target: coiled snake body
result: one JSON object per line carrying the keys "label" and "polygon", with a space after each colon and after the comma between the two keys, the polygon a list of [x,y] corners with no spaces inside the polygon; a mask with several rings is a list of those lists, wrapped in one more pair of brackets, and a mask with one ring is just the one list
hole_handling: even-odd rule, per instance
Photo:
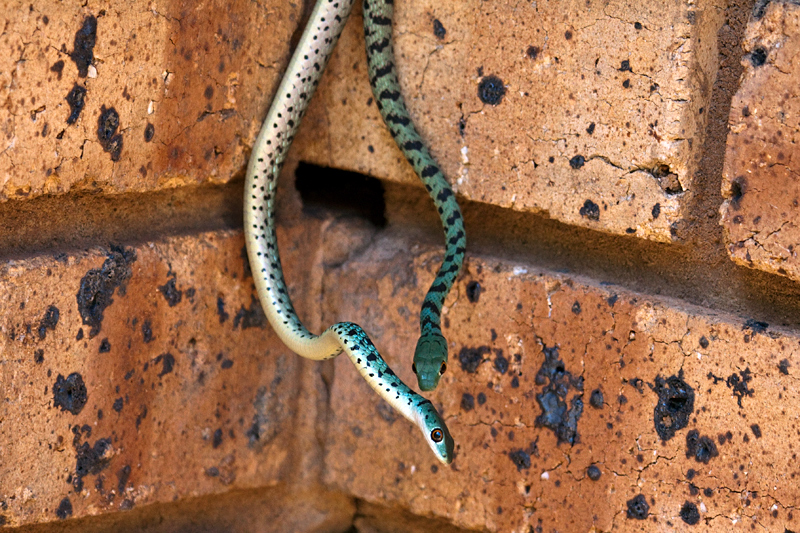
{"label": "coiled snake body", "polygon": [[[245,185],[244,229],[248,255],[258,295],[267,318],[280,339],[295,353],[313,360],[331,359],[344,351],[370,386],[397,411],[420,428],[429,446],[440,461],[450,463],[453,457],[454,442],[442,418],[430,402],[407,387],[386,364],[365,332],[358,325],[348,322],[334,324],[317,337],[303,326],[291,303],[281,269],[274,219],[277,178],[299,124],[351,10],[354,0],[318,0],[285,73],[255,144],[248,166]],[[435,379],[424,379],[435,387],[447,356],[446,345],[439,326],[441,307],[463,259],[465,240],[461,215],[450,188],[413,127],[400,95],[392,60],[391,37],[392,0],[364,1],[364,15],[370,70],[370,78],[376,98],[392,134],[422,177],[438,208],[446,230],[448,247],[444,263],[425,300],[421,314],[421,336],[415,355],[415,370],[422,384],[424,372],[434,364]]]}

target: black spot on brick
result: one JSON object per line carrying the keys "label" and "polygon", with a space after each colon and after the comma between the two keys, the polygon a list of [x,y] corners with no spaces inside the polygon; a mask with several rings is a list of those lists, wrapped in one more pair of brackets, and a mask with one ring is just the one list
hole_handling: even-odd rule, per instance
{"label": "black spot on brick", "polygon": [[759,425],[757,424],[752,424],[750,427],[755,437],[760,439],[762,437],[762,433]]}
{"label": "black spot on brick", "polygon": [[732,207],[737,211],[740,207],[740,202],[747,189],[747,181],[742,175],[732,180],[730,187],[730,203]]}
{"label": "black spot on brick", "polygon": [[641,23],[639,22],[635,22],[634,24],[634,28],[637,30],[641,30],[643,27]]}
{"label": "black spot on brick", "polygon": [[503,356],[502,352],[498,352],[494,361],[494,366],[497,371],[498,372],[503,375],[508,371],[509,364],[508,360]]}
{"label": "black spot on brick", "polygon": [[119,160],[123,144],[122,134],[115,134],[119,126],[119,115],[113,106],[107,109],[104,105],[101,108],[101,113],[98,119],[97,135],[101,145],[103,146],[104,151],[110,154],[112,161],[117,161]]}
{"label": "black spot on brick", "polygon": [[623,60],[619,69],[619,71],[631,71],[630,62],[629,60]]}
{"label": "black spot on brick", "polygon": [[522,449],[520,449],[513,451],[509,452],[509,457],[516,467],[517,467],[518,471],[522,471],[524,469],[529,469],[531,465],[530,455]]}
{"label": "black spot on brick", "polygon": [[764,15],[767,7],[771,0],[756,0],[753,7],[752,15],[755,20],[760,20]]}
{"label": "black spot on brick", "polygon": [[519,380],[518,376],[514,376],[511,381],[511,387],[514,388],[518,388],[519,386]]}
{"label": "black spot on brick", "polygon": [[579,213],[582,216],[590,220],[599,220],[600,214],[600,210],[598,205],[588,199],[584,201],[584,205],[580,208]]}
{"label": "black spot on brick", "polygon": [[230,359],[224,359],[221,363],[221,368],[224,369],[229,369],[233,366],[234,362]]}
{"label": "black spot on brick", "polygon": [[595,481],[599,480],[602,474],[601,470],[595,465],[590,465],[587,469],[587,475],[591,481]]}
{"label": "black spot on brick", "polygon": [[169,353],[165,353],[155,357],[154,364],[162,363],[162,370],[158,373],[159,377],[172,372],[175,364],[175,360],[174,356]]}
{"label": "black spot on brick", "polygon": [[748,319],[743,326],[743,330],[748,328],[752,330],[754,334],[758,333],[759,334],[764,334],[768,328],[769,324],[765,322],[759,321],[752,319]]}
{"label": "black spot on brick", "polygon": [[153,137],[154,137],[155,129],[153,124],[148,122],[144,130],[144,142],[148,142],[152,141]]}
{"label": "black spot on brick", "polygon": [[166,283],[162,286],[158,286],[159,290],[167,301],[169,307],[173,307],[179,303],[182,299],[183,291],[176,289],[176,278],[173,277]]}
{"label": "black spot on brick", "polygon": [[749,54],[749,59],[751,63],[754,67],[758,67],[763,65],[766,61],[767,57],[767,52],[765,48],[761,47],[758,47]]}
{"label": "black spot on brick", "polygon": [[585,158],[581,155],[575,155],[574,157],[570,159],[569,163],[572,168],[575,169],[580,169],[585,163]]}
{"label": "black spot on brick", "polygon": [[490,352],[489,346],[481,346],[474,348],[463,347],[459,353],[458,358],[462,370],[468,373],[476,373],[478,367],[484,360],[484,355]]}
{"label": "black spot on brick", "polygon": [[477,303],[479,299],[481,291],[481,286],[479,282],[475,281],[468,282],[466,289],[466,294],[468,299],[470,303]]}
{"label": "black spot on brick", "polygon": [[65,65],[65,61],[63,60],[58,60],[50,67],[50,71],[56,73],[58,76],[58,80],[61,80],[63,72],[63,69]]}
{"label": "black spot on brick", "polygon": [[242,306],[235,316],[233,322],[234,329],[239,327],[241,325],[242,329],[247,329],[252,327],[265,328],[267,321],[259,301],[253,296],[249,309]]}
{"label": "black spot on brick", "polygon": [[85,78],[88,74],[88,67],[93,63],[93,50],[96,44],[97,24],[97,19],[93,16],[89,16],[84,19],[82,27],[75,33],[73,52],[69,55],[77,67],[79,76]]}
{"label": "black spot on brick", "polygon": [[697,430],[692,430],[687,433],[686,442],[686,458],[693,458],[697,461],[706,464],[713,458],[718,456],[718,451],[715,443],[709,436],[701,436]]}
{"label": "black spot on brick", "polygon": [[438,19],[433,19],[433,32],[436,38],[443,40],[446,34],[446,30],[443,25]]}
{"label": "black spot on brick", "polygon": [[477,395],[477,399],[478,405],[483,405],[485,404],[487,400],[486,395],[482,392]]}
{"label": "black spot on brick", "polygon": [[111,348],[110,342],[109,342],[108,338],[103,338],[99,346],[99,353],[106,353],[110,352]]}
{"label": "black spot on brick", "polygon": [[592,135],[594,133],[596,125],[593,121],[587,128],[586,131],[589,135]]}
{"label": "black spot on brick", "polygon": [[462,393],[461,406],[462,410],[466,411],[470,411],[474,409],[474,403],[475,403],[473,395],[466,393]]}
{"label": "black spot on brick", "polygon": [[[536,395],[536,400],[542,412],[535,420],[535,426],[544,426],[554,431],[559,443],[566,442],[572,445],[579,441],[577,425],[583,411],[583,377],[573,377],[571,373],[566,370],[564,363],[560,360],[557,346],[550,348],[544,346],[543,351],[545,359],[536,376],[535,380],[537,385],[544,385],[541,392]],[[567,399],[570,389],[575,389],[576,393],[572,397],[567,406]]]}
{"label": "black spot on brick", "polygon": [[699,343],[700,345],[703,349],[707,349],[709,345],[709,343],[708,339],[704,336],[703,336],[699,339]]}
{"label": "black spot on brick", "polygon": [[83,339],[84,337],[84,333],[83,328],[79,328],[78,332],[76,336],[76,341],[79,341]]}
{"label": "black spot on brick", "polygon": [[627,79],[623,81],[622,86],[627,89],[628,88],[630,87],[630,79]]}
{"label": "black spot on brick", "polygon": [[69,125],[75,123],[78,119],[85,105],[85,101],[86,89],[76,83],[65,98],[70,108],[70,113],[65,122]]}
{"label": "black spot on brick", "polygon": [[778,364],[778,368],[781,373],[788,376],[789,372],[790,362],[786,359],[782,359]]}
{"label": "black spot on brick", "polygon": [[654,421],[656,433],[665,442],[671,439],[677,431],[685,427],[694,408],[694,400],[695,394],[693,390],[683,379],[682,371],[676,376],[671,376],[665,379],[660,376],[655,377],[655,383],[651,388],[658,396],[658,401],[654,411]]}
{"label": "black spot on brick", "polygon": [[538,56],[540,52],[540,48],[532,45],[528,47],[526,51],[526,55],[531,59],[535,60]]}
{"label": "black spot on brick", "polygon": [[142,324],[141,331],[142,331],[143,341],[146,344],[153,340],[153,335],[151,322],[149,319],[145,319]]}
{"label": "black spot on brick", "polygon": [[73,508],[69,497],[64,497],[59,504],[55,512],[57,517],[62,520],[66,519],[73,514]]}
{"label": "black spot on brick", "polygon": [[75,415],[81,412],[87,402],[88,398],[87,389],[82,377],[79,373],[73,373],[65,378],[59,374],[52,388],[54,405],[64,411],[67,411]]}
{"label": "black spot on brick", "polygon": [[44,358],[44,350],[42,349],[36,349],[34,353],[34,361],[36,364],[40,364],[43,362]]}
{"label": "black spot on brick", "polygon": [[482,78],[478,86],[478,97],[483,103],[495,106],[500,104],[506,92],[506,89],[502,80],[496,76],[490,75]]}
{"label": "black spot on brick", "polygon": [[124,494],[130,476],[131,470],[130,465],[126,465],[117,472],[117,476],[118,482],[117,484],[118,494]]}
{"label": "black spot on brick", "polygon": [[660,215],[661,209],[660,203],[657,203],[653,205],[651,212],[651,214],[653,219],[657,219]]}
{"label": "black spot on brick", "polygon": [[744,397],[752,397],[754,390],[749,388],[748,384],[752,379],[752,374],[748,366],[744,371],[740,371],[738,375],[735,373],[726,378],[725,382],[728,387],[732,389],[732,393],[737,399],[738,406],[742,408],[742,401]]}
{"label": "black spot on brick", "polygon": [[112,406],[112,407],[115,411],[119,413],[123,409],[124,405],[124,401],[122,397],[120,397],[115,400]]}
{"label": "black spot on brick", "polygon": [[649,513],[649,506],[645,498],[642,494],[640,494],[626,502],[627,506],[627,517],[632,519],[645,520]]}
{"label": "black spot on brick", "polygon": [[223,433],[221,429],[216,429],[213,435],[212,446],[214,449],[218,448],[222,443],[222,441]]}
{"label": "black spot on brick", "polygon": [[597,409],[601,409],[604,404],[604,396],[601,390],[599,388],[592,391],[590,396],[590,400],[589,402],[591,406]]}
{"label": "black spot on brick", "polygon": [[582,309],[580,303],[577,301],[575,301],[571,309],[574,314],[578,315],[581,313]]}
{"label": "black spot on brick", "polygon": [[213,96],[214,95],[214,91],[213,86],[209,85],[205,88],[204,95],[205,98],[210,100]]}
{"label": "black spot on brick", "polygon": [[79,493],[83,488],[83,478],[88,475],[96,475],[106,468],[111,460],[111,456],[110,452],[112,448],[111,441],[107,437],[96,441],[93,447],[89,443],[85,442],[79,446],[76,444],[76,467],[75,474],[73,478],[73,486]]}
{"label": "black spot on brick", "polygon": [[229,314],[225,310],[225,302],[223,296],[218,296],[217,301],[217,312],[219,319],[220,324],[224,323],[229,317]]}
{"label": "black spot on brick", "polygon": [[101,114],[98,123],[97,135],[100,142],[104,144],[109,142],[116,132],[119,126],[119,114],[113,107],[106,109],[104,105],[101,108]]}
{"label": "black spot on brick", "polygon": [[135,250],[126,250],[122,248],[112,247],[105,262],[100,269],[92,269],[82,278],[77,296],[78,307],[83,323],[91,327],[89,337],[94,337],[100,331],[103,318],[103,312],[113,301],[112,297],[115,290],[119,289],[121,295],[125,294],[125,284],[132,274],[130,265],[136,258]]}
{"label": "black spot on brick", "polygon": [[698,523],[700,519],[700,517],[697,506],[693,502],[686,501],[683,505],[680,511],[680,515],[682,520],[686,523],[690,525],[694,525]]}
{"label": "black spot on brick", "polygon": [[46,339],[46,334],[48,329],[54,331],[58,323],[60,315],[59,310],[55,305],[49,306],[40,322],[38,330],[38,335],[39,339]]}

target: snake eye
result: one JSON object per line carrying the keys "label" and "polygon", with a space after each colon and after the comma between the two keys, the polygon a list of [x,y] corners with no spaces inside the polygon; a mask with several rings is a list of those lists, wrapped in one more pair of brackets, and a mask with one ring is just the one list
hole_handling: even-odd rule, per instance
{"label": "snake eye", "polygon": [[413,374],[417,374],[417,371],[415,363],[412,363],[412,371],[415,373]]}
{"label": "snake eye", "polygon": [[441,365],[439,373],[440,373],[440,375],[445,373],[447,369],[447,367],[446,363],[443,362]]}
{"label": "snake eye", "polygon": [[431,433],[431,439],[436,443],[440,443],[443,439],[443,433],[441,429],[437,428],[435,428]]}

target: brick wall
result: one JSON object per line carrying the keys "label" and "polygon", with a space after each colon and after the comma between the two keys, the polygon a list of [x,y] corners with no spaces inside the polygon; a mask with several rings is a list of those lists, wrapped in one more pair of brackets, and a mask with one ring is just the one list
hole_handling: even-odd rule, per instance
{"label": "brick wall", "polygon": [[[800,7],[793,2],[509,2],[396,2],[397,66],[412,115],[460,196],[469,238],[466,265],[445,306],[443,322],[451,353],[449,369],[431,398],[444,414],[458,447],[451,467],[438,465],[412,428],[377,398],[345,358],[315,364],[291,354],[272,333],[256,300],[241,233],[241,178],[258,128],[311,2],[118,2],[14,2],[1,14],[0,141],[0,527],[14,531],[287,531],[298,532],[481,531],[800,531],[797,451],[800,356],[798,229]],[[348,24],[293,149],[279,188],[279,239],[292,299],[311,330],[345,319],[361,324],[399,375],[409,384],[419,305],[442,257],[441,232],[430,201],[382,124],[366,80],[360,12]],[[365,179],[348,171],[379,178],[383,194],[365,194],[351,184]],[[329,200],[342,187],[352,194],[349,203]],[[506,89],[501,97],[484,89],[489,81]]]}

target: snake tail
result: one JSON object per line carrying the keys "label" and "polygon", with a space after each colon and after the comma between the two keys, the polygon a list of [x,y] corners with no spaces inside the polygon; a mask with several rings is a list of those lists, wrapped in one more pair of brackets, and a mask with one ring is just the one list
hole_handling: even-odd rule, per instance
{"label": "snake tail", "polygon": [[447,368],[448,354],[447,342],[441,331],[441,313],[444,302],[462,266],[466,247],[466,239],[462,215],[454,194],[440,168],[415,128],[402,96],[395,68],[392,36],[393,0],[364,0],[364,25],[370,82],[375,100],[386,125],[395,141],[422,181],[438,211],[445,234],[446,248],[444,259],[440,268],[422,303],[420,315],[420,336],[415,351],[413,368],[417,376],[419,387],[425,392],[436,388],[440,378]]}
{"label": "snake tail", "polygon": [[300,122],[350,12],[354,0],[318,0],[296,50],[283,77],[255,144],[248,164],[244,195],[244,227],[247,252],[260,302],[273,329],[286,346],[303,357],[315,360],[331,359],[344,351],[370,386],[399,413],[418,426],[436,457],[445,464],[452,461],[454,450],[454,442],[442,418],[432,404],[405,385],[387,365],[363,329],[353,323],[345,322],[335,324],[319,335],[312,334],[303,325],[292,305],[282,272],[275,225],[276,185],[279,173]]}

